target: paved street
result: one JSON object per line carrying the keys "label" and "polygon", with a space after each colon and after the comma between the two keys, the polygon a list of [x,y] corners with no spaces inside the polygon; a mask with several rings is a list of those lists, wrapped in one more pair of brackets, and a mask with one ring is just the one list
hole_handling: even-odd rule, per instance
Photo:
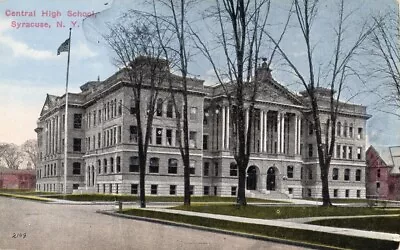
{"label": "paved street", "polygon": [[233,236],[158,224],[113,217],[95,213],[96,209],[110,209],[112,206],[88,205],[70,205],[48,204],[0,197],[0,249],[131,249],[301,249],[296,247]]}

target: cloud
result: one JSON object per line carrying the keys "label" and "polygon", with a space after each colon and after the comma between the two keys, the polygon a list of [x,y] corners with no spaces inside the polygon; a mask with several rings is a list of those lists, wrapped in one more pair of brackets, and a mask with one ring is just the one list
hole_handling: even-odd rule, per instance
{"label": "cloud", "polygon": [[[83,43],[82,41],[79,41],[77,46],[75,47],[77,48],[73,48],[73,51],[71,53],[77,54],[75,55],[80,59],[85,59],[94,57],[98,55],[97,53],[93,51],[88,47],[87,43]],[[73,47],[73,45],[71,46]]]}

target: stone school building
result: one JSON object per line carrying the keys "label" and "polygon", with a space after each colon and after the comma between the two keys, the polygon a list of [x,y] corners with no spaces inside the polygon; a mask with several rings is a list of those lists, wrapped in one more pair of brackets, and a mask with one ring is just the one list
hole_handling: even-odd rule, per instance
{"label": "stone school building", "polygon": [[[67,193],[82,192],[113,194],[126,194],[139,195],[139,170],[137,152],[137,128],[132,90],[125,70],[120,70],[106,80],[87,82],[81,86],[81,93],[69,93],[68,126],[64,128],[65,110],[65,95],[61,96],[47,95],[38,120],[36,131],[40,150],[40,165],[37,169],[37,182],[36,187],[37,191],[62,192],[64,183],[64,130],[68,129],[68,140]],[[270,196],[291,197],[321,197],[321,185],[316,143],[310,108],[306,93],[295,94],[274,80],[265,64],[258,69],[260,89],[255,107],[254,126],[251,127],[252,152],[247,171],[246,185],[248,197]],[[205,86],[201,79],[188,79],[189,101],[189,119],[191,191],[193,195],[236,196],[238,181],[238,170],[231,152],[232,146],[231,113],[225,93],[221,85]],[[366,198],[365,173],[366,169],[365,156],[365,134],[366,122],[369,117],[364,106],[354,104],[342,103],[337,123],[337,137],[334,154],[329,174],[331,198]],[[183,195],[183,166],[176,135],[176,119],[173,105],[167,88],[161,88],[156,108],[146,170],[146,195]],[[329,89],[318,88],[318,101],[322,105],[320,117],[322,123],[326,125],[329,115]],[[172,75],[176,81],[180,81],[180,76]],[[246,128],[249,117],[247,112]]]}

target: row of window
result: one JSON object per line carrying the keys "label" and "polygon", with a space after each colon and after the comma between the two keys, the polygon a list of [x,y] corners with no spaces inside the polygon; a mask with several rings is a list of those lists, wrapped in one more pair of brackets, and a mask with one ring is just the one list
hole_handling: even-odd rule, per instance
{"label": "row of window", "polygon": [[[342,126],[342,123],[339,121],[336,126],[336,136],[339,137],[345,137],[354,138],[354,128],[353,123],[348,124],[346,120]],[[357,139],[362,139],[363,137],[363,128],[361,127],[360,126],[357,130]],[[309,135],[311,135],[314,133],[315,127],[314,129],[314,125],[311,121],[308,126],[309,130]],[[330,120],[328,119],[326,124],[324,125],[328,124],[329,127],[330,125]],[[322,126],[322,128],[324,131],[325,133],[326,126]]]}
{"label": "row of window", "polygon": [[[44,165],[43,173],[41,168],[37,170],[37,175],[39,179],[43,177],[50,177],[57,176],[57,166],[56,163],[52,164]],[[72,174],[75,175],[81,175],[81,163],[79,162],[73,162],[72,167],[73,165],[73,170]],[[62,163],[61,172],[64,168],[64,164]]]}
{"label": "row of window", "polygon": [[[131,194],[137,195],[139,191],[139,184],[131,184]],[[150,186],[150,192],[153,196],[158,194],[158,185],[154,184]],[[177,185],[169,185],[169,194],[172,195],[176,195],[177,193]],[[211,195],[211,186],[203,186],[203,195]],[[231,195],[236,197],[237,193],[237,187],[232,185],[231,190]],[[218,188],[217,186],[213,186],[213,195],[217,196],[218,192]],[[192,184],[190,187],[190,195],[194,195],[195,188]]]}
{"label": "row of window", "polygon": [[[342,145],[336,145],[336,158],[341,159],[348,159],[353,160],[353,148],[352,146]],[[314,145],[312,144],[308,144],[308,157],[314,157]],[[362,147],[357,147],[357,154],[356,159],[360,160],[363,158],[362,155]]]}
{"label": "row of window", "polygon": [[[149,173],[159,173],[160,162],[159,158],[154,157],[149,159]],[[170,158],[169,160],[168,158],[168,174],[177,174],[178,170],[178,160],[174,158]],[[129,173],[130,172],[139,172],[139,158],[136,156],[132,156],[134,157],[130,157]],[[191,175],[195,175],[196,165],[196,161],[192,160],[190,162],[190,173]]]}
{"label": "row of window", "polygon": [[[94,127],[98,124],[101,124],[102,121],[106,121],[122,115],[122,100],[117,101],[117,99],[113,99],[115,100],[108,101],[103,105],[103,109],[95,110],[88,113],[87,113],[86,117],[87,123],[87,128]],[[75,127],[75,115],[74,118],[74,128],[81,128],[81,124],[79,127]]]}
{"label": "row of window", "polygon": [[[120,173],[121,171],[121,157],[119,156],[118,155],[115,159],[115,167],[114,164],[114,158],[112,157],[108,158],[110,159],[104,158],[103,161],[103,166],[102,164],[102,160],[99,159],[97,162],[98,168],[98,174],[115,173]],[[110,164],[108,167],[108,163]],[[94,167],[93,165],[92,168]]]}
{"label": "row of window", "polygon": [[[332,171],[332,180],[338,180],[339,178],[339,169],[337,168],[333,168]],[[344,171],[343,180],[348,181],[350,180],[351,170],[347,168]],[[357,168],[355,176],[355,181],[361,181],[361,170]]]}
{"label": "row of window", "polygon": [[[338,192],[339,194],[339,189],[334,189],[333,192],[333,196],[334,198],[338,198],[339,197]],[[345,198],[349,198],[350,196],[350,189],[345,189]],[[361,190],[356,190],[356,196],[357,198],[361,198]],[[307,195],[308,197],[312,197],[312,191],[311,189],[307,189]],[[289,193],[291,192],[289,187]],[[304,191],[303,189],[303,193],[304,195]]]}
{"label": "row of window", "polygon": [[[155,145],[174,146],[179,146],[179,131],[177,130],[161,128],[155,128]],[[129,135],[130,142],[134,143],[138,143],[138,127],[133,125],[131,126],[130,127],[130,137]],[[197,132],[195,131],[190,131],[189,134],[189,147],[193,148],[197,148]],[[153,144],[153,139],[151,135],[150,137],[149,144]]]}

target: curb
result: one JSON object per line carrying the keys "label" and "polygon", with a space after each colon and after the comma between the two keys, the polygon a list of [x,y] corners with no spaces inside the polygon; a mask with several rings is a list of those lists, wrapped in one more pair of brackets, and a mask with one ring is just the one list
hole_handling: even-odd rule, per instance
{"label": "curb", "polygon": [[183,223],[152,218],[147,217],[143,217],[131,215],[121,214],[114,211],[97,210],[96,213],[117,217],[134,220],[136,220],[172,226],[181,227],[199,230],[204,231],[229,235],[234,236],[242,237],[250,239],[260,240],[289,245],[300,247],[304,247],[312,249],[324,249],[322,250],[342,249],[342,248],[326,246],[327,245],[320,245],[309,243],[296,241],[286,240],[284,239],[265,236],[251,234],[239,232],[231,231],[220,229],[201,226]]}

